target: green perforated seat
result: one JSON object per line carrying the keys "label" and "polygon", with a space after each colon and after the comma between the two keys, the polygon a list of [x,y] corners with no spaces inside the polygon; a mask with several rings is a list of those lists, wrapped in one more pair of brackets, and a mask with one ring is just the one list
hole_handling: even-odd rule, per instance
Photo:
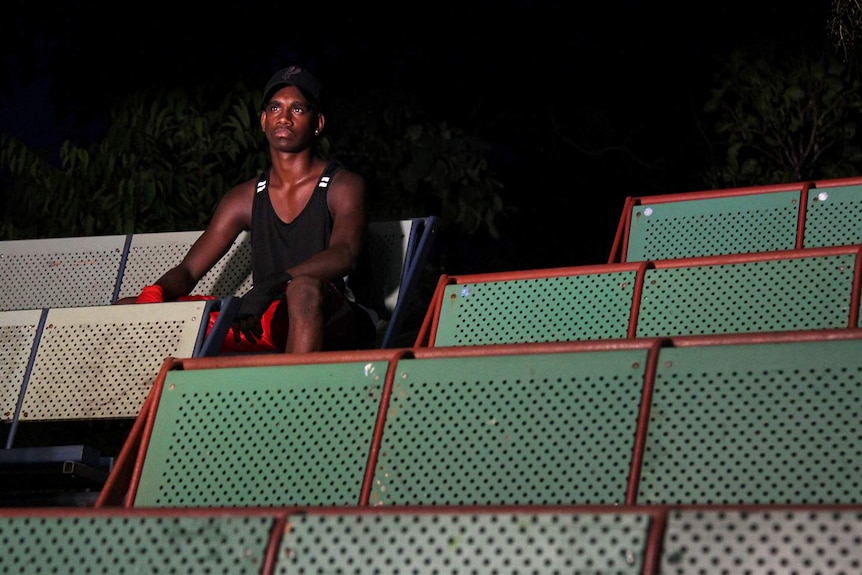
{"label": "green perforated seat", "polygon": [[451,346],[625,338],[628,333],[633,303],[637,270],[633,267],[629,269],[592,270],[588,273],[574,271],[568,275],[549,274],[544,277],[475,281],[465,278],[446,286],[440,304],[440,312],[434,346]]}
{"label": "green perforated seat", "polygon": [[817,247],[837,245],[862,244],[862,185],[849,185],[810,190],[805,218],[805,226],[803,247]]}
{"label": "green perforated seat", "polygon": [[211,369],[167,372],[156,409],[155,418],[133,503],[135,507],[273,506],[282,505],[354,505],[359,502],[387,367],[387,362],[349,362],[302,365]]}
{"label": "green perforated seat", "polygon": [[496,574],[545,573],[549,574],[578,573],[640,575],[643,571],[651,521],[648,515],[641,513],[582,513],[536,509],[511,511],[471,511],[423,513],[410,510],[396,514],[379,514],[299,515],[292,518],[290,531],[284,534],[275,571],[277,575],[300,573],[492,573]]}
{"label": "green perforated seat", "polygon": [[233,514],[229,515],[202,514],[197,516],[170,514],[161,515],[61,513],[54,515],[44,513],[30,517],[21,515],[0,517],[0,574],[36,573],[75,573],[123,575],[137,575],[143,573],[260,575],[266,562],[266,552],[275,522],[275,516]]}
{"label": "green perforated seat", "polygon": [[850,304],[852,299],[856,254],[849,249],[844,253],[812,255],[807,257],[776,256],[759,260],[677,266],[657,262],[655,268],[646,270],[638,312],[636,336],[643,337],[839,328],[850,327]]}
{"label": "green perforated seat", "polygon": [[696,510],[670,509],[665,532],[659,571],[659,575],[688,575],[749,573],[753,574],[804,573],[823,575],[846,575],[859,572],[862,567],[862,514],[858,510],[792,509],[732,510]]}
{"label": "green perforated seat", "polygon": [[638,504],[661,503],[733,504],[812,503],[862,503],[862,418],[862,339],[820,341],[662,348],[659,355],[637,498]]}
{"label": "green perforated seat", "polygon": [[649,197],[641,198],[641,205],[633,205],[630,217],[626,261],[659,260],[795,249],[796,245],[801,199],[801,190],[775,191],[699,199],[687,195],[684,199],[651,202]]}
{"label": "green perforated seat", "polygon": [[398,362],[371,490],[370,505],[430,505],[605,503],[624,503],[647,355],[646,349],[403,359]]}

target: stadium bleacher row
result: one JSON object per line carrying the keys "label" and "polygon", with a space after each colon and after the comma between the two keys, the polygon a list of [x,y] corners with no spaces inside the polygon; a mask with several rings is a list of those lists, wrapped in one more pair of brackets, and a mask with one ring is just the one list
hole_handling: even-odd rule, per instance
{"label": "stadium bleacher row", "polygon": [[862,333],[856,329],[767,334],[710,336],[384,350],[281,356],[176,359],[163,366],[131,440],[96,506],[160,507],[285,506],[660,504],[862,504],[859,488],[862,423],[856,414],[862,402]]}
{"label": "stadium bleacher row", "polygon": [[862,571],[862,329],[859,318],[862,277],[862,178],[627,198],[607,264],[440,277],[413,344],[295,356],[179,352],[165,357],[149,386],[101,489],[86,505],[0,507],[0,572],[21,572],[21,565],[39,565],[39,572],[67,572],[72,564],[85,572],[304,573],[429,573],[848,574]]}
{"label": "stadium bleacher row", "polygon": [[[250,286],[250,245],[248,233],[242,234],[221,261],[199,282],[194,293],[216,299],[149,304],[145,306],[110,305],[122,297],[132,296],[181,259],[202,231],[88,238],[84,237],[0,242],[0,359],[4,366],[0,403],[4,449],[0,450],[0,505],[33,504],[39,502],[93,503],[166,357],[197,357],[217,354],[240,295]],[[437,217],[371,222],[368,240],[387,315],[379,324],[379,344],[382,349],[398,343],[406,313],[416,302],[416,282],[436,235]]]}
{"label": "stadium bleacher row", "polygon": [[862,244],[862,230],[859,225],[860,205],[862,201],[862,179],[857,177],[661,195],[627,196],[608,261],[612,263],[765,252],[844,245]]}
{"label": "stadium bleacher row", "polygon": [[857,327],[859,319],[859,287],[862,274],[862,245],[850,245],[772,252],[517,271],[455,276],[441,276],[415,345],[420,346],[452,346],[551,341],[565,341],[779,331]]}
{"label": "stadium bleacher row", "polygon": [[561,574],[565,573],[628,574],[774,574],[778,573],[849,574],[858,573],[862,515],[859,507],[811,506],[726,507],[608,506],[459,506],[289,509],[236,507],[209,509],[52,509],[0,510],[0,537],[4,552],[0,559],[0,573],[108,573],[119,575],[146,573],[192,573],[250,575],[349,573]]}

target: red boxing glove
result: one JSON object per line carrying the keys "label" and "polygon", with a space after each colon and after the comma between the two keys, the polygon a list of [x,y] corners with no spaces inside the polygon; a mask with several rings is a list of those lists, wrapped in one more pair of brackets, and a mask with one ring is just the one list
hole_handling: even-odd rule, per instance
{"label": "red boxing glove", "polygon": [[[287,319],[286,303],[284,299],[273,301],[261,318],[261,323],[263,330],[262,335],[255,340],[248,340],[241,332],[238,339],[234,334],[234,326],[230,327],[222,344],[220,351],[224,353],[249,352],[283,352],[286,344],[288,317]],[[219,312],[211,312],[209,325],[209,329],[212,329]]]}
{"label": "red boxing glove", "polygon": [[141,292],[137,297],[135,303],[139,304],[142,303],[158,303],[165,302],[163,288],[158,285],[148,285],[143,288]]}

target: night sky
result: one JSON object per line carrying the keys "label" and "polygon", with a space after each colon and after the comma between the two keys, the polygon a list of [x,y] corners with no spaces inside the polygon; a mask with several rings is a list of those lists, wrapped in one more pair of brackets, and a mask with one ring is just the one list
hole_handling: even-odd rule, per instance
{"label": "night sky", "polygon": [[[290,62],[304,63],[316,71],[329,91],[351,93],[390,86],[419,96],[432,113],[495,144],[508,196],[513,202],[537,204],[533,217],[515,226],[519,247],[513,248],[512,267],[601,263],[607,257],[625,196],[700,190],[702,166],[692,157],[697,147],[690,144],[703,130],[701,113],[718,58],[736,48],[767,40],[793,44],[809,40],[827,45],[828,1],[785,2],[770,0],[682,3],[610,0],[588,8],[573,2],[512,0],[384,4],[239,2],[226,6],[160,1],[136,4],[71,1],[38,3],[10,0],[0,24],[4,73],[0,83],[0,133],[11,133],[50,156],[66,138],[81,145],[100,137],[110,105],[141,86],[179,87],[242,80],[261,87],[272,72]],[[605,119],[622,142],[638,141],[629,149],[593,154],[578,148],[577,143],[542,132],[548,109],[563,123]],[[565,146],[561,162],[548,163],[548,146]],[[554,236],[565,238],[564,249],[544,250]]]}

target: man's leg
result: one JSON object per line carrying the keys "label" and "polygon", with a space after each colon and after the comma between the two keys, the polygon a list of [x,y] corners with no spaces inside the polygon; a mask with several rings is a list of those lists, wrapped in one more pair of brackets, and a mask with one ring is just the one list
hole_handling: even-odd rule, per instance
{"label": "man's leg", "polygon": [[292,279],[287,286],[286,291],[288,318],[288,332],[285,353],[304,353],[323,350],[324,326],[326,314],[324,307],[327,302],[328,283],[307,276],[300,276]]}

